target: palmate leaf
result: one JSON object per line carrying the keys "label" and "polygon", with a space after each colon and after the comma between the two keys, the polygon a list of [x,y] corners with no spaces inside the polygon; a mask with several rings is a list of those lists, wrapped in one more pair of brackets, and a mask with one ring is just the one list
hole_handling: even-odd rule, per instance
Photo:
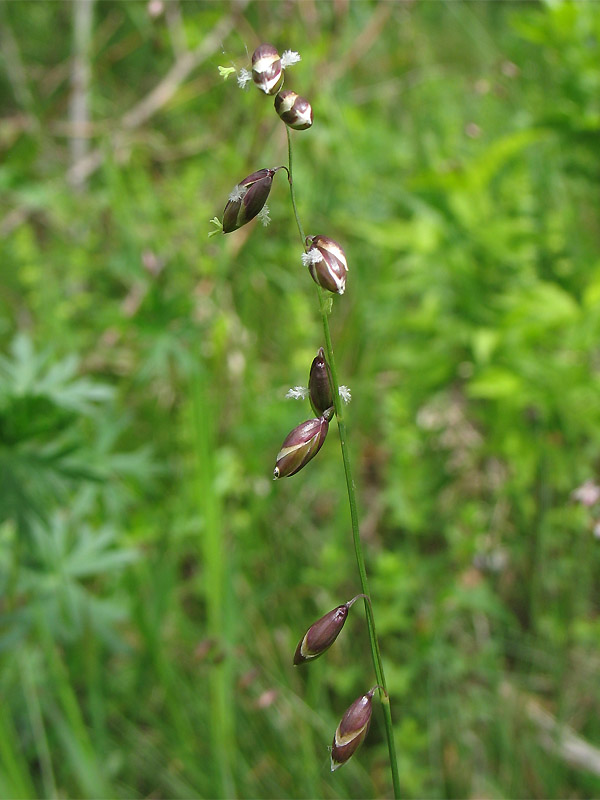
{"label": "palmate leaf", "polygon": [[[114,590],[114,577],[140,556],[134,548],[118,546],[116,530],[107,526],[95,529],[69,512],[55,512],[48,525],[34,523],[28,549],[17,575],[16,595],[27,599],[27,603],[19,608],[17,613],[5,615],[0,621],[1,635],[5,642],[13,641],[35,623],[35,616],[41,613],[47,628],[53,636],[64,641],[71,640],[80,634],[87,627],[93,628],[106,640],[115,643],[114,625],[128,615]],[[0,586],[6,583],[11,561],[8,557],[0,557]],[[110,587],[111,600],[102,595]]]}
{"label": "palmate leaf", "polygon": [[57,409],[88,416],[93,415],[99,406],[112,398],[114,392],[110,386],[76,376],[80,360],[71,355],[59,361],[52,363],[52,353],[48,350],[36,354],[31,341],[25,334],[17,334],[11,346],[11,357],[0,356],[0,412],[26,398],[43,398]]}
{"label": "palmate leaf", "polygon": [[79,360],[71,355],[56,362],[48,350],[38,353],[27,336],[18,334],[13,341],[9,355],[0,358],[0,521],[14,519],[22,533],[27,534],[33,524],[40,520],[47,520],[53,509],[68,502],[74,490],[80,491],[83,485],[99,486],[117,481],[116,495],[123,494],[122,481],[137,470],[142,480],[147,474],[148,453],[115,454],[116,440],[124,428],[110,411],[113,392],[111,387],[77,375]]}
{"label": "palmate leaf", "polygon": [[37,524],[33,531],[33,547],[31,553],[31,564],[35,565],[36,581],[41,571],[53,582],[59,582],[86,578],[105,577],[109,572],[119,569],[138,558],[137,551],[131,548],[119,549],[115,548],[116,532],[110,527],[95,529],[80,520],[70,518],[66,512],[56,512],[51,519],[49,528]]}
{"label": "palmate leaf", "polygon": [[67,501],[70,492],[82,482],[101,482],[105,477],[102,471],[90,464],[90,455],[79,441],[74,440],[72,434],[36,446],[35,440],[19,444],[10,448],[0,448],[0,522],[10,518],[18,520],[20,528],[26,532],[35,520],[47,519],[49,510]]}

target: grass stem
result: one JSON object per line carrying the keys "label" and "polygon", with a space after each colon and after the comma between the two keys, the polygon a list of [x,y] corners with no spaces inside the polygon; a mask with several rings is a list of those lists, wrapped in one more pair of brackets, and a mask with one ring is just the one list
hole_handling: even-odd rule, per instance
{"label": "grass stem", "polygon": [[[347,432],[343,412],[343,404],[339,394],[339,385],[329,323],[329,317],[331,302],[321,287],[317,285],[317,290],[325,340],[325,349],[332,376],[334,402],[349,502],[354,547],[362,592],[369,596],[368,580],[360,533],[356,497],[356,488],[352,474],[350,458],[347,443]],[[389,754],[394,796],[397,800],[400,796],[399,778],[391,713],[391,708],[377,636],[372,605],[365,597],[364,602],[371,653],[377,682],[382,688],[379,693],[383,708],[384,721]],[[288,148],[288,163],[291,200],[298,230],[304,247],[306,237],[298,213],[293,182],[293,151],[290,130],[286,125]]]}

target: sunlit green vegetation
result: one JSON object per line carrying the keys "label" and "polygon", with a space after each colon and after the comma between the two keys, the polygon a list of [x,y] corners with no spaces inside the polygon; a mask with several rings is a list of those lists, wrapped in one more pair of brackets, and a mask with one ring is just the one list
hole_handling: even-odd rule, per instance
{"label": "sunlit green vegetation", "polygon": [[[372,593],[393,707],[402,789],[406,797],[587,797],[600,795],[600,538],[594,534],[600,508],[575,502],[571,492],[600,473],[600,15],[595,3],[331,2],[97,2],[87,31],[79,3],[21,2],[0,4],[0,793],[4,797],[356,798],[389,796],[391,781],[379,708],[361,754],[332,776],[326,749],[343,709],[374,684],[363,616],[354,613],[328,656],[300,670],[290,664],[298,638],[312,620],[358,592],[342,468],[333,428],[318,458],[297,476],[273,484],[271,473],[281,439],[310,409],[283,398],[288,387],[304,383],[322,336],[313,282],[302,265],[283,173],[276,176],[269,203],[273,222],[208,239],[209,219],[221,213],[231,186],[253,170],[286,163],[285,131],[267,99],[218,76],[218,65],[242,67],[261,40],[302,53],[286,84],[312,100],[314,128],[295,134],[298,201],[306,228],[343,241],[350,264],[347,293],[335,303],[332,320],[340,378],[354,393],[347,415]],[[89,122],[73,108],[73,58],[78,52],[84,81],[74,92],[89,105]]]}

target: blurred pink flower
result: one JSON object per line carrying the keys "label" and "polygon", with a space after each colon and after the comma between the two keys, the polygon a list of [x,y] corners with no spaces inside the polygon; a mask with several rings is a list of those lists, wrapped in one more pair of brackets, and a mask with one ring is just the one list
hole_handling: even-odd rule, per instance
{"label": "blurred pink flower", "polygon": [[596,485],[591,479],[589,479],[571,493],[572,499],[587,507],[591,507],[600,501],[600,486]]}

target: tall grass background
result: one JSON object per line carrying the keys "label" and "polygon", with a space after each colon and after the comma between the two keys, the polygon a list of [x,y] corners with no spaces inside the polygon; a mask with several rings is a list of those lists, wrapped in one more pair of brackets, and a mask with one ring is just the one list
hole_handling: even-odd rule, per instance
{"label": "tall grass background", "polygon": [[303,54],[286,83],[313,103],[316,124],[295,141],[296,192],[306,231],[342,240],[350,263],[347,292],[331,316],[341,379],[354,393],[347,416],[371,586],[393,709],[403,794],[407,797],[588,797],[600,794],[600,653],[598,509],[575,502],[571,492],[600,471],[600,203],[600,16],[594,3],[120,2],[21,2],[0,4],[0,352],[0,794],[5,797],[385,797],[390,793],[385,741],[378,708],[361,754],[332,776],[326,750],[344,708],[373,684],[364,623],[354,614],[330,653],[303,672],[290,666],[296,642],[311,621],[358,592],[340,458],[332,436],[309,468],[289,481],[270,481],[276,450],[301,413],[284,391],[307,380],[308,367],[322,341],[312,283],[302,266],[284,179],[278,175],[269,201],[273,223],[207,239],[210,217],[220,214],[233,184],[255,169],[285,164],[285,133],[267,101],[218,77],[217,65],[247,66],[248,54],[263,40]]}

